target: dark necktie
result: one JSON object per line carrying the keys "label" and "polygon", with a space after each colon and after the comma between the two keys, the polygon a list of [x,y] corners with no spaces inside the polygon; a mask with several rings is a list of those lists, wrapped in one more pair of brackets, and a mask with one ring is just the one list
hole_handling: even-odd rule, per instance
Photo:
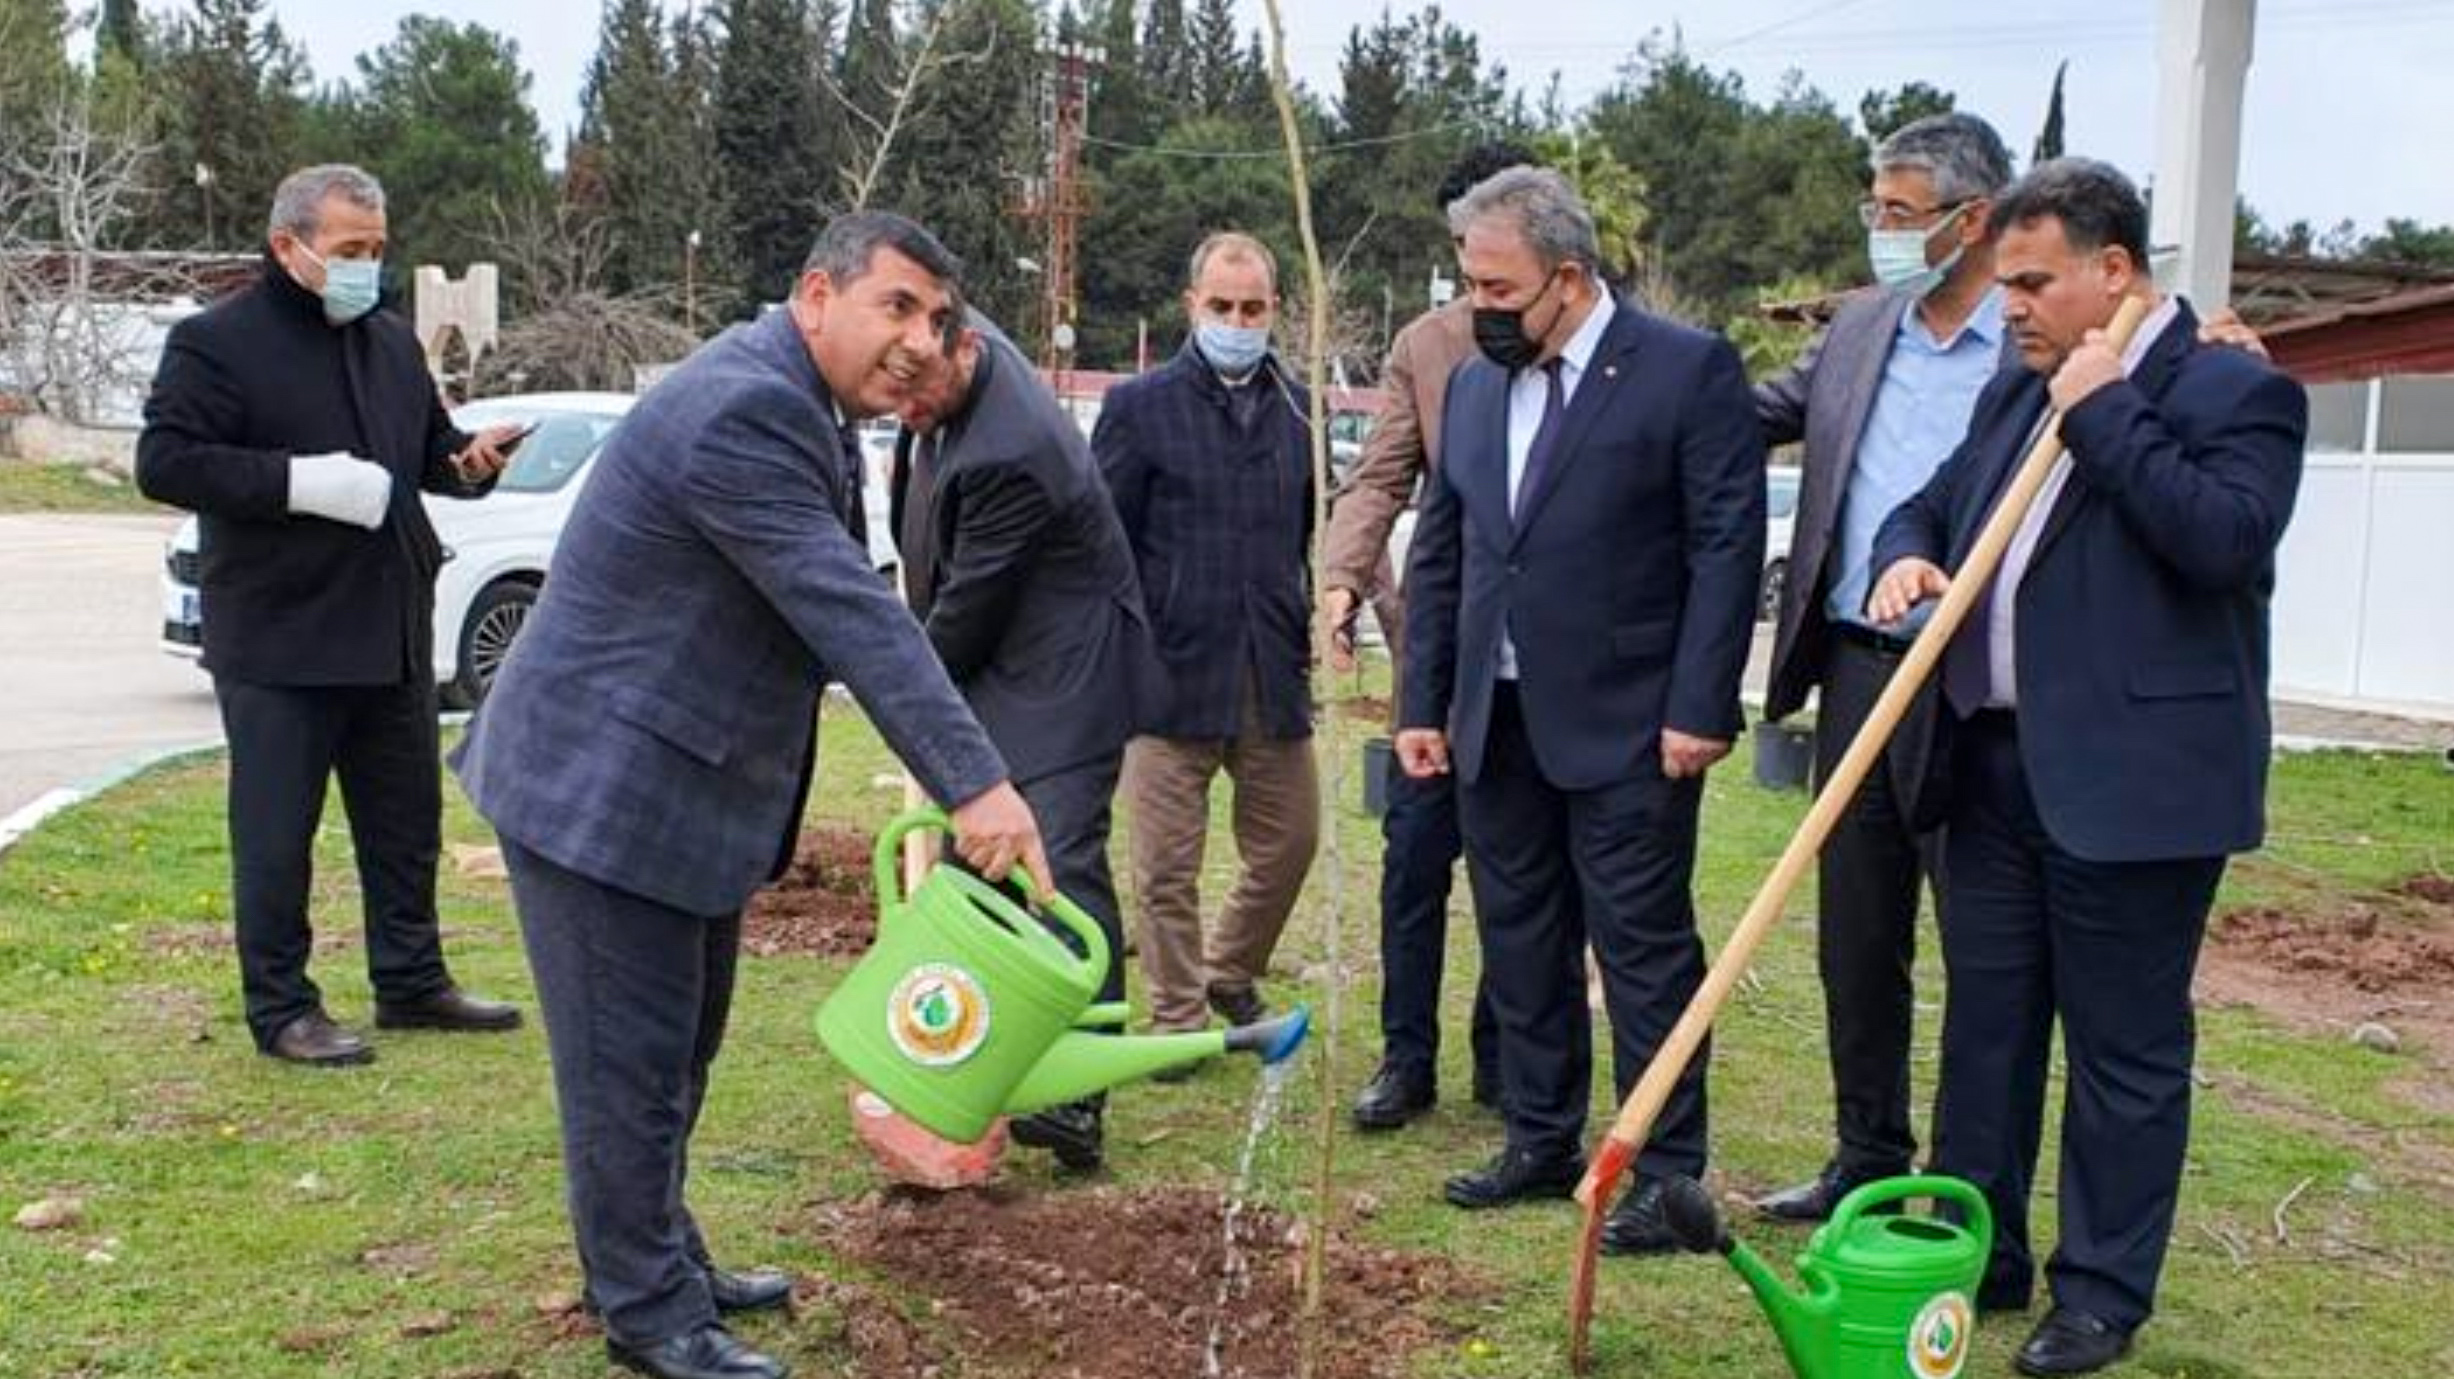
{"label": "dark necktie", "polygon": [[1946,698],[1957,717],[1965,719],[1983,708],[1992,693],[1990,635],[1994,597],[1993,581],[1988,581],[1944,651],[1943,686]]}
{"label": "dark necktie", "polygon": [[934,530],[935,483],[939,457],[937,435],[913,436],[909,442],[908,469],[903,495],[901,541],[904,584],[908,601],[915,612],[924,616],[933,601],[935,567]]}
{"label": "dark necktie", "polygon": [[839,444],[841,448],[841,465],[837,478],[836,494],[838,509],[847,530],[856,543],[867,546],[865,464],[864,451],[856,427],[839,427]]}
{"label": "dark necktie", "polygon": [[1546,396],[1539,424],[1530,442],[1512,510],[1512,517],[1521,514],[1549,465],[1556,446],[1564,404],[1560,359],[1555,358],[1542,366],[1546,379]]}

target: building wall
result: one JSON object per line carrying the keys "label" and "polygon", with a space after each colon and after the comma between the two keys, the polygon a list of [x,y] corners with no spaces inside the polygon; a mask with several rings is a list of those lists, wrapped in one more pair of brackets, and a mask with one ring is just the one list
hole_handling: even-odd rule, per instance
{"label": "building wall", "polygon": [[2400,378],[2312,387],[2311,446],[2295,516],[2280,549],[2274,607],[2274,685],[2279,695],[2338,699],[2386,709],[2402,706],[2454,712],[2454,378]]}

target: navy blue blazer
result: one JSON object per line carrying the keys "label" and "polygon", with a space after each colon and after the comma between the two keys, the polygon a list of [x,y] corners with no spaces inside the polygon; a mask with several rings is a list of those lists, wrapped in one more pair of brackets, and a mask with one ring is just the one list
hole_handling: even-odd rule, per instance
{"label": "navy blue blazer", "polygon": [[1430,473],[1410,553],[1402,727],[1447,729],[1453,770],[1471,782],[1482,768],[1503,627],[1515,645],[1526,730],[1546,781],[1574,790],[1658,774],[1661,729],[1729,740],[1741,729],[1740,679],[1749,651],[1765,535],[1764,445],[1741,362],[1726,340],[1618,305],[1561,420],[1565,430],[1546,472],[1512,519],[1507,496],[1507,372],[1477,356],[1453,374],[1446,402],[1443,463]]}
{"label": "navy blue blazer", "polygon": [[708,343],[636,405],[599,454],[553,556],[540,600],[452,761],[475,807],[505,836],[575,873],[696,915],[732,914],[789,857],[812,767],[818,694],[828,680],[843,682],[932,798],[951,807],[1005,780],[1008,771],[955,690],[921,630],[846,527],[861,498],[827,389],[787,309],[777,309]]}
{"label": "navy blue blazer", "polygon": [[1237,410],[1232,393],[1189,341],[1171,363],[1113,388],[1104,399],[1091,443],[1135,555],[1156,654],[1155,681],[1138,702],[1136,731],[1168,738],[1227,739],[1240,735],[1247,678],[1258,695],[1262,731],[1275,740],[1310,736],[1308,564],[1313,502],[1306,391],[1288,380],[1275,356],[1260,367],[1249,424]]}
{"label": "navy blue blazer", "polygon": [[[2294,505],[2303,460],[2307,403],[2301,386],[2244,351],[2199,345],[2196,318],[2185,302],[2127,380],[2097,390],[2064,417],[2061,429],[2073,466],[2016,593],[2016,683],[2022,759],[2040,820],[2059,847],[2084,860],[2107,863],[2213,857],[2256,847],[2262,839],[2264,786],[2270,749],[2269,614],[2275,552]],[[2045,377],[2021,366],[1997,374],[1978,399],[1968,437],[1925,488],[1888,517],[1876,540],[1876,570],[1910,555],[1957,569],[2048,403]]]}

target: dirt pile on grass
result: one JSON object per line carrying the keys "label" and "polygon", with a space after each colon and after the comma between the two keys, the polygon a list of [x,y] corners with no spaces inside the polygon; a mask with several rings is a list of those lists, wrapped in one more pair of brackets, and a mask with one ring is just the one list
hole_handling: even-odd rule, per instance
{"label": "dirt pile on grass", "polygon": [[2230,911],[2212,921],[2199,968],[2198,997],[2209,1006],[2246,1006],[2293,1027],[2396,1052],[2414,1061],[2411,1074],[2396,1081],[2397,1091],[2430,1110],[2454,1106],[2444,1091],[2446,1073],[2454,1070],[2454,880],[2432,871],[2415,875],[2375,893],[2374,898],[2315,913],[2259,907]]}
{"label": "dirt pile on grass", "polygon": [[[2365,907],[2312,915],[2254,907],[2221,916],[2211,928],[2211,948],[2233,961],[2340,984],[2360,993],[2376,994],[2408,990],[2454,992],[2454,913],[2440,916],[2385,915]],[[2448,909],[2424,900],[2423,908]]]}
{"label": "dirt pile on grass", "polygon": [[[883,1275],[883,1289],[828,1282],[819,1300],[840,1311],[861,1379],[925,1376],[958,1355],[964,1374],[1013,1379],[1145,1379],[1149,1375],[1201,1375],[1212,1343],[1226,1379],[1281,1379],[1296,1372],[1305,1226],[1273,1211],[1249,1208],[1236,1219],[1239,1271],[1220,1306],[1227,1254],[1223,1203],[1215,1195],[1179,1190],[1092,1190],[1034,1196],[994,1189],[939,1196],[896,1191],[822,1209],[813,1227],[826,1247]],[[1451,1318],[1484,1292],[1449,1260],[1371,1247],[1333,1234],[1326,1247],[1323,1379],[1372,1379],[1409,1374],[1409,1354],[1463,1334]]]}
{"label": "dirt pile on grass", "polygon": [[856,830],[839,827],[815,827],[801,834],[793,862],[783,878],[755,895],[744,917],[742,947],[756,956],[799,955],[850,957],[865,953],[876,936],[876,898],[872,872],[872,839]]}

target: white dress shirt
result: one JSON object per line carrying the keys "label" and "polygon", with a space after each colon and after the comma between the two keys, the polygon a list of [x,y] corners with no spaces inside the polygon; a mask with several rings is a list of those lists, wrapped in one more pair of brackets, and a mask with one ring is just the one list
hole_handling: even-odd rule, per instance
{"label": "white dress shirt", "polygon": [[[2036,497],[2013,536],[1987,595],[1991,601],[1988,630],[1988,708],[2016,709],[2016,594],[2051,512],[2067,484],[2074,464],[2067,450],[2057,457]],[[2140,324],[2125,349],[2121,361],[2125,376],[2133,372],[2149,348],[2177,320],[2177,298],[2168,295],[2161,299]]]}
{"label": "white dress shirt", "polygon": [[[1548,384],[1543,367],[1537,365],[1518,370],[1511,378],[1508,395],[1507,467],[1507,498],[1510,513],[1516,512],[1528,455],[1547,403]],[[1616,300],[1606,293],[1599,295],[1583,321],[1562,348],[1559,358],[1562,421],[1598,345],[1617,309]],[[1518,678],[1515,648],[1504,627],[1498,655],[1498,678],[1512,681]],[[1555,454],[1551,459],[1554,467],[1566,457]]]}

